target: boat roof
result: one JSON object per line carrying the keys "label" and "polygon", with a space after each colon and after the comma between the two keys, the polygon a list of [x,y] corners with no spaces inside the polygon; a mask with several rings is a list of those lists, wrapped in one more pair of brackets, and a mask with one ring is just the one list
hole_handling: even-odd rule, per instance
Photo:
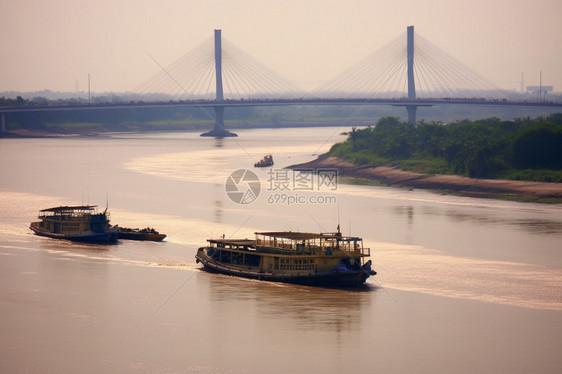
{"label": "boat roof", "polygon": [[62,206],[44,209],[39,211],[42,212],[56,212],[75,211],[89,211],[93,210],[98,206],[96,205],[82,205],[80,206]]}
{"label": "boat roof", "polygon": [[354,241],[361,240],[361,238],[355,237],[342,237],[341,233],[338,232],[334,233],[316,233],[300,232],[284,231],[279,232],[255,232],[256,235],[261,235],[271,237],[287,239],[292,240],[307,240],[325,238],[336,238],[340,240]]}
{"label": "boat roof", "polygon": [[242,246],[252,246],[256,244],[256,240],[246,239],[208,239],[209,242],[214,243],[229,245]]}

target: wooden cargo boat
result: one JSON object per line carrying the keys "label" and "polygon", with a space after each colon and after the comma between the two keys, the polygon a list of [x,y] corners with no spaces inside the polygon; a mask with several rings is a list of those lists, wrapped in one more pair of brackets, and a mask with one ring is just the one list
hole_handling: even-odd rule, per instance
{"label": "wooden cargo boat", "polygon": [[254,164],[254,167],[269,167],[274,165],[274,163],[273,158],[271,154],[267,154],[269,155],[265,155],[264,158]]}
{"label": "wooden cargo boat", "polygon": [[41,210],[38,217],[40,221],[31,223],[30,229],[38,235],[58,239],[65,239],[75,241],[101,243],[115,243],[118,238],[118,225],[111,226],[107,207],[102,213],[98,213],[96,205],[86,205],[84,206],[63,206],[45,209]]}
{"label": "wooden cargo boat", "polygon": [[377,273],[371,269],[371,260],[365,261],[370,255],[370,249],[363,247],[362,238],[342,236],[338,228],[338,233],[311,233],[287,231],[283,232],[257,232],[255,239],[208,239],[209,245],[198,249],[196,261],[201,262],[206,270],[237,276],[256,279],[318,286],[341,287],[358,286],[362,284],[371,276]]}
{"label": "wooden cargo boat", "polygon": [[118,234],[119,239],[133,240],[152,241],[162,241],[166,236],[165,234],[161,234],[154,229],[148,227],[143,229],[133,228],[135,229],[119,227],[119,236]]}

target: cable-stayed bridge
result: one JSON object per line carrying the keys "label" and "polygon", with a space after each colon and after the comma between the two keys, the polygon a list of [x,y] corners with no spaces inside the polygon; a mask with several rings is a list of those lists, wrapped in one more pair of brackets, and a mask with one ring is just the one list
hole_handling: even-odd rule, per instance
{"label": "cable-stayed bridge", "polygon": [[414,26],[409,26],[405,35],[400,35],[385,46],[312,92],[305,92],[264,65],[231,42],[222,38],[221,30],[215,30],[214,36],[169,65],[163,66],[153,59],[160,67],[160,71],[135,88],[137,99],[127,102],[104,104],[53,106],[0,107],[2,118],[2,131],[5,131],[5,113],[19,111],[105,109],[143,107],[165,107],[180,106],[201,108],[215,123],[214,130],[202,135],[222,137],[235,135],[226,130],[224,123],[224,109],[228,107],[251,106],[300,105],[367,105],[382,104],[406,107],[410,124],[416,123],[416,111],[418,107],[449,104],[562,107],[562,103],[547,102],[541,99],[531,102],[527,102],[509,92],[497,88],[488,80],[456,60],[424,38],[414,34]]}

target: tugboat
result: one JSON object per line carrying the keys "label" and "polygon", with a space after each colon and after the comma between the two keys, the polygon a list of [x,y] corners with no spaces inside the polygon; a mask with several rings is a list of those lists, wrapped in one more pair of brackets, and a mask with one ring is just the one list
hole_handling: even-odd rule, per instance
{"label": "tugboat", "polygon": [[263,159],[258,162],[254,164],[254,167],[269,167],[274,165],[274,163],[273,158],[271,154],[267,154],[269,155],[265,155]]}
{"label": "tugboat", "polygon": [[162,241],[166,236],[165,234],[161,234],[154,229],[149,227],[142,229],[135,228],[135,229],[119,227],[119,236],[118,234],[119,239],[137,240],[150,241]]}
{"label": "tugboat", "polygon": [[255,239],[208,239],[209,245],[199,248],[195,257],[197,263],[201,262],[206,270],[231,275],[262,280],[330,287],[354,287],[362,285],[371,276],[377,273],[371,269],[372,260],[364,261],[370,254],[370,249],[363,247],[362,238],[342,236],[338,227],[337,233],[312,233],[287,231],[281,232],[255,232]]}
{"label": "tugboat", "polygon": [[118,225],[111,226],[109,223],[109,213],[106,208],[102,213],[98,213],[96,205],[85,205],[83,206],[63,206],[50,208],[41,210],[38,217],[41,221],[31,223],[30,229],[38,235],[58,239],[65,239],[74,241],[98,243],[114,243],[118,241]]}

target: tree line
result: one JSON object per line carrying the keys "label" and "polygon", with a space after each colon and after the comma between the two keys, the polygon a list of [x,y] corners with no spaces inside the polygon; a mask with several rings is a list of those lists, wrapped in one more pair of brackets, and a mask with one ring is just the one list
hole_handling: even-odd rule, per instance
{"label": "tree line", "polygon": [[334,145],[330,151],[330,155],[349,160],[356,164],[385,165],[394,165],[403,169],[432,174],[453,174],[477,178],[496,178],[541,181],[546,182],[562,182],[562,113],[534,119],[525,118],[508,121],[492,118],[476,121],[463,120],[447,124],[423,122],[414,127],[394,117],[381,118],[375,126],[359,129],[353,128],[345,142]]}

